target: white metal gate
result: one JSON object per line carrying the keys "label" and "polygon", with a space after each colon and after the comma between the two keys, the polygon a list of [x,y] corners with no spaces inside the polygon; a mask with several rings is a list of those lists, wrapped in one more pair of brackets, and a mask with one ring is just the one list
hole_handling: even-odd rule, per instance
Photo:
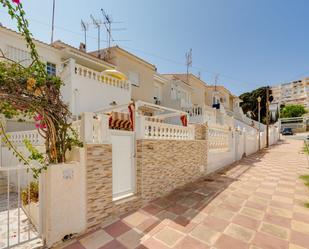
{"label": "white metal gate", "polygon": [[135,166],[134,155],[135,151],[134,142],[134,132],[126,131],[112,131],[111,135],[112,147],[112,177],[113,185],[112,183],[113,193],[113,199],[115,200],[123,198],[134,194],[135,190]]}
{"label": "white metal gate", "polygon": [[[41,213],[39,202],[34,202],[30,195],[30,183],[34,181],[31,171],[27,171],[24,166],[8,167],[0,167],[0,232],[1,230],[0,239],[0,249],[14,247],[18,245],[25,245],[28,243],[27,247],[31,248],[41,246],[42,242],[40,238],[40,232],[42,224]],[[41,185],[37,181],[38,185],[34,184],[31,186],[35,187]]]}

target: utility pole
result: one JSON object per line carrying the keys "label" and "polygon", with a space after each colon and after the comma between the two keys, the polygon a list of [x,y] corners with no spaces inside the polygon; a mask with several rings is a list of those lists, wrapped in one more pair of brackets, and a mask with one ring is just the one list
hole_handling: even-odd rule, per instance
{"label": "utility pole", "polygon": [[51,38],[51,45],[53,43],[54,37],[54,23],[55,9],[55,0],[53,0],[52,16],[52,23]]}
{"label": "utility pole", "polygon": [[259,139],[258,141],[259,151],[261,147],[261,140],[260,131],[260,127],[261,123],[259,122],[261,122],[260,117],[261,107],[260,102],[261,104],[261,98],[260,95],[257,99],[258,103],[258,115],[259,129]]}
{"label": "utility pole", "polygon": [[186,60],[187,76],[187,82],[189,85],[189,69],[192,65],[192,47],[187,53],[186,51],[185,58],[186,56]]}
{"label": "utility pole", "polygon": [[267,86],[266,89],[266,146],[268,149],[269,145],[269,86]]}

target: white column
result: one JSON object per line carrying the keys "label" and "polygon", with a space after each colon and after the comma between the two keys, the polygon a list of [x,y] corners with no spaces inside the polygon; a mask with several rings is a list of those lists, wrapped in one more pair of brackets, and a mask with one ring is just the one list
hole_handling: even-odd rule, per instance
{"label": "white column", "polygon": [[107,115],[102,114],[98,114],[98,117],[100,121],[100,131],[101,129],[100,136],[101,136],[99,140],[102,143],[107,143],[111,142],[111,135],[109,129],[109,116]]}
{"label": "white column", "polygon": [[93,113],[85,112],[87,113],[82,113],[81,126],[81,140],[85,143],[93,143]]}

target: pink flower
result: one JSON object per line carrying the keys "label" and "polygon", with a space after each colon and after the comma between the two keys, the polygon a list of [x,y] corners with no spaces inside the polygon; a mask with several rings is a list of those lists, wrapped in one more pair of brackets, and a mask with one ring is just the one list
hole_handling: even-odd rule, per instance
{"label": "pink flower", "polygon": [[35,122],[36,121],[39,121],[43,119],[43,116],[40,114],[38,114],[38,115],[34,117]]}
{"label": "pink flower", "polygon": [[20,0],[12,0],[12,2],[18,5],[20,4]]}
{"label": "pink flower", "polygon": [[40,125],[36,123],[35,126],[37,129],[41,126]]}

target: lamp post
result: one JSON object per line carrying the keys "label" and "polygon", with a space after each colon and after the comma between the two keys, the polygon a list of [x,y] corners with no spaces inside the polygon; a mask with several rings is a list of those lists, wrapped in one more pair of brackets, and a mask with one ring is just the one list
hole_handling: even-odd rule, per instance
{"label": "lamp post", "polygon": [[261,141],[260,136],[260,113],[261,109],[260,105],[261,101],[261,97],[260,96],[257,98],[258,104],[258,116],[259,128],[259,132],[258,147],[259,145],[258,149],[260,150],[260,139]]}

